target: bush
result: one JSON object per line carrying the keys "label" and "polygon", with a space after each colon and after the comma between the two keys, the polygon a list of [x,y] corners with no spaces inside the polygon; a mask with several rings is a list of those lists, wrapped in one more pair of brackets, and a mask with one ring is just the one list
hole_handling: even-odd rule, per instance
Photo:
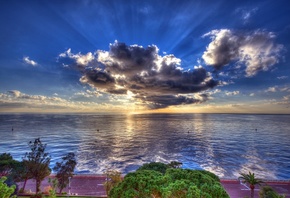
{"label": "bush", "polygon": [[[5,198],[9,198],[9,197],[13,198],[17,196],[13,195],[14,191],[15,192],[16,187],[15,185],[9,186],[5,183],[5,182],[7,178],[4,176],[5,177],[1,177],[0,180],[0,193],[1,197]],[[11,196],[12,195],[14,196]]]}
{"label": "bush", "polygon": [[279,195],[272,187],[268,186],[263,186],[260,191],[259,193],[259,197],[262,198],[285,198],[285,196],[283,195]]}

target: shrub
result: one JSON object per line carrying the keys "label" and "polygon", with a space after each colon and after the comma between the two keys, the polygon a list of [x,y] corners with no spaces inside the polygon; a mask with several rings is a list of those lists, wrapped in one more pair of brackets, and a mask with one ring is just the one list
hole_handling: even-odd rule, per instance
{"label": "shrub", "polygon": [[279,195],[272,187],[268,186],[264,186],[260,189],[259,196],[261,198],[285,198],[285,196],[283,195]]}
{"label": "shrub", "polygon": [[16,186],[15,185],[9,186],[5,183],[5,182],[7,178],[4,176],[5,177],[1,177],[0,180],[0,192],[1,198],[10,198],[8,197],[15,198],[13,197],[17,198],[16,197],[15,195],[11,196],[14,192],[16,188]]}

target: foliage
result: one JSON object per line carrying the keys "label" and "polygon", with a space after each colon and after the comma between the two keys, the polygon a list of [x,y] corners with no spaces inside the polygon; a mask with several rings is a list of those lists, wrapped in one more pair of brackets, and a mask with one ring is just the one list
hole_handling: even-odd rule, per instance
{"label": "foliage", "polygon": [[110,191],[109,197],[120,197],[124,198],[129,197],[127,198],[134,197],[149,197],[154,191],[160,192],[160,187],[163,183],[162,178],[163,175],[159,172],[152,170],[140,170],[135,172],[127,174],[124,179],[124,181],[120,183]]}
{"label": "foliage", "polygon": [[184,165],[180,162],[176,161],[172,161],[168,164],[169,168],[181,168],[182,165]]}
{"label": "foliage", "polygon": [[58,185],[58,180],[57,179],[53,179],[49,178],[48,182],[50,183],[51,187],[49,190],[49,194],[48,198],[56,198],[56,189]]}
{"label": "foliage", "polygon": [[[185,169],[175,168],[176,169],[170,168],[167,164],[161,165],[160,163],[153,163],[151,164],[145,164],[145,168],[151,168],[155,170],[149,170],[142,168],[142,167],[135,172],[130,173],[126,175],[123,181],[118,184],[110,191],[109,196],[111,198],[131,198],[138,197],[143,198],[147,197],[164,198],[186,198],[190,197],[219,198],[227,198],[229,197],[224,189],[221,185],[217,176],[207,171]],[[164,170],[165,165],[167,166],[164,174],[162,173]],[[159,171],[156,171],[156,166]]]}
{"label": "foliage", "polygon": [[285,195],[279,195],[272,187],[268,186],[264,186],[260,189],[259,193],[259,197],[262,198],[285,198]]}
{"label": "foliage", "polygon": [[59,188],[59,191],[60,195],[62,191],[69,183],[69,178],[73,177],[74,169],[77,163],[76,161],[75,154],[71,152],[66,155],[67,156],[62,157],[62,161],[61,162],[57,162],[53,170],[57,172],[56,177],[58,181],[57,187]]}
{"label": "foliage", "polygon": [[6,186],[12,187],[10,186],[15,186],[15,189],[13,194],[11,195],[17,195],[18,191],[18,185],[13,178],[13,176],[12,178],[10,174],[7,178],[8,179],[4,182],[8,185]]}
{"label": "foliage", "polygon": [[36,180],[36,194],[40,193],[40,188],[42,180],[46,177],[50,175],[50,171],[49,166],[50,162],[50,158],[49,154],[45,152],[46,146],[46,145],[41,142],[40,138],[36,138],[33,143],[31,140],[28,145],[30,146],[31,152],[26,153],[23,161],[26,167],[29,174],[32,178]]}
{"label": "foliage", "polygon": [[17,166],[19,162],[13,159],[13,158],[10,153],[4,153],[0,155],[0,176],[6,176],[10,175],[15,167],[17,167]]}
{"label": "foliage", "polygon": [[248,174],[242,173],[239,174],[242,175],[238,178],[244,181],[242,182],[245,182],[251,185],[255,185],[257,184],[259,185],[264,182],[261,180],[262,179],[256,178],[255,173],[253,173],[249,172]]}
{"label": "foliage", "polygon": [[105,184],[104,182],[104,186],[106,190],[107,195],[108,195],[112,188],[122,181],[122,179],[121,172],[114,170],[110,170],[105,172],[107,178]]}
{"label": "foliage", "polygon": [[[24,192],[25,187],[28,179],[32,179],[32,177],[29,173],[25,164],[24,161],[20,161],[14,160],[10,153],[4,153],[0,155],[0,176],[7,176],[7,178],[8,178],[6,182],[12,183],[24,181],[23,187],[21,188],[19,192]],[[16,186],[16,193],[17,191],[17,184]]]}
{"label": "foliage", "polygon": [[14,196],[11,196],[14,192],[16,188],[16,187],[17,186],[13,185],[9,187],[5,182],[7,178],[7,177],[4,176],[0,178],[0,198],[16,198],[15,194]]}
{"label": "foliage", "polygon": [[149,163],[146,163],[137,170],[152,170],[160,172],[160,173],[164,174],[169,167],[168,165],[160,162],[153,162]]}
{"label": "foliage", "polygon": [[18,185],[15,183],[21,181],[17,178],[19,178],[20,172],[18,171],[19,169],[23,164],[23,163],[13,159],[13,157],[8,153],[4,153],[0,155],[0,177],[2,176],[6,176],[7,180],[4,182],[9,186],[15,185],[16,187],[14,195],[15,194],[18,192]]}
{"label": "foliage", "polygon": [[11,174],[11,176],[15,182],[19,182],[24,181],[23,186],[19,191],[20,192],[24,192],[25,187],[28,179],[32,179],[32,175],[30,174],[24,161],[22,161],[18,163],[17,164],[14,168]]}
{"label": "foliage", "polygon": [[244,173],[240,173],[241,176],[238,178],[241,180],[245,183],[251,184],[250,185],[251,193],[251,197],[254,197],[254,191],[255,185],[262,185],[260,184],[264,182],[261,179],[257,178],[256,177],[254,173],[251,173],[250,170],[248,174]]}

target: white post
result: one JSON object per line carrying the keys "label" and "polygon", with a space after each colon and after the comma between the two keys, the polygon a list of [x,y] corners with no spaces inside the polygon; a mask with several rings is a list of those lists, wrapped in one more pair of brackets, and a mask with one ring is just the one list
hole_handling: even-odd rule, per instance
{"label": "white post", "polygon": [[71,177],[68,177],[69,181],[69,195],[71,195],[71,191],[70,193],[71,188],[70,183]]}

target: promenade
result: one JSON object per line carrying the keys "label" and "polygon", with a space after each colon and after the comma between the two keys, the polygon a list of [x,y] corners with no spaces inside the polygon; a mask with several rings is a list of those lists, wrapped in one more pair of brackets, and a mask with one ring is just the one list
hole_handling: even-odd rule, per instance
{"label": "promenade", "polygon": [[[247,196],[250,197],[250,189],[247,185],[239,183],[241,182],[237,180],[229,180],[221,179],[221,183],[231,198],[243,198]],[[290,181],[268,181],[263,184],[264,185],[268,185],[270,186],[276,191],[280,194],[282,194],[286,195],[286,198],[290,198]],[[259,192],[260,186],[258,185],[256,185],[254,192],[254,197],[257,198],[259,197]]]}
{"label": "promenade", "polygon": [[[67,188],[62,191],[65,192],[71,192],[70,196],[77,195],[82,195],[98,197],[106,197],[106,193],[103,184],[106,180],[106,176],[94,175],[75,175],[71,180],[70,184],[71,188]],[[229,194],[231,198],[243,198],[246,196],[250,197],[250,189],[246,185],[242,184],[237,180],[229,180],[221,179],[221,183]],[[270,181],[265,183],[272,187],[280,194],[285,194],[286,198],[290,198],[290,181]],[[30,192],[35,192],[35,180],[29,180],[26,185],[25,190],[32,191]],[[42,183],[41,188],[43,192],[49,185],[47,177]],[[258,198],[259,186],[257,186],[255,190],[255,198]],[[19,188],[22,188],[23,182],[19,183]],[[54,176],[49,176],[52,177]]]}

